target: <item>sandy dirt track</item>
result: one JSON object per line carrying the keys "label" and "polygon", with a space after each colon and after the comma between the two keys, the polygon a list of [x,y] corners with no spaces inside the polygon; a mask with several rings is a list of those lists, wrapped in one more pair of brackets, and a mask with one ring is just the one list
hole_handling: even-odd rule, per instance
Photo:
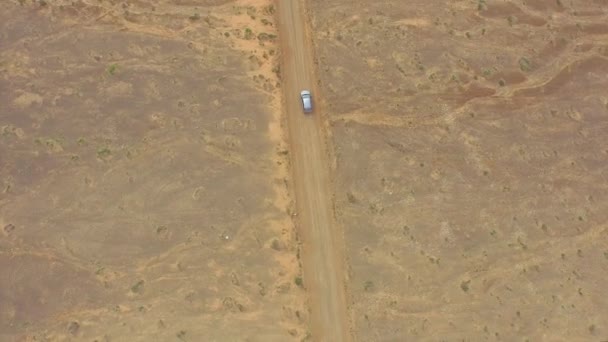
{"label": "sandy dirt track", "polygon": [[285,109],[287,113],[292,156],[295,191],[300,228],[304,245],[304,281],[311,297],[311,327],[315,341],[345,341],[349,339],[346,315],[346,301],[342,279],[343,269],[338,247],[336,226],[331,209],[331,189],[328,168],[328,162],[321,133],[321,122],[318,111],[310,115],[303,115],[298,93],[303,89],[312,89],[313,100],[318,98],[315,91],[312,48],[306,33],[306,23],[304,19],[304,6],[300,0],[277,2],[279,13],[279,28],[282,52],[282,68]]}

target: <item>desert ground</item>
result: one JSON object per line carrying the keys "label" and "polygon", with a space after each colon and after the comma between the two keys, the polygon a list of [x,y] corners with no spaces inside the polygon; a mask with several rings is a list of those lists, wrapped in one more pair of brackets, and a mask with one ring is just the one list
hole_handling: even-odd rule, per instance
{"label": "desert ground", "polygon": [[305,339],[308,333],[306,299],[302,286],[297,236],[291,216],[293,208],[289,187],[289,159],[283,129],[274,8],[271,1],[203,1],[17,0],[0,2],[0,230],[0,341],[280,341]]}
{"label": "desert ground", "polygon": [[[440,4],[428,1],[264,0],[13,0],[0,2],[0,201],[0,341],[555,341],[608,341],[608,186],[608,3],[604,0],[451,1]],[[313,89],[315,113],[302,115],[297,92],[304,86]]]}
{"label": "desert ground", "polygon": [[356,341],[608,341],[608,300],[605,294],[608,266],[608,7],[607,1],[452,1],[448,2],[311,0],[309,4],[319,76],[331,146],[336,214],[344,232],[348,267],[351,325]]}

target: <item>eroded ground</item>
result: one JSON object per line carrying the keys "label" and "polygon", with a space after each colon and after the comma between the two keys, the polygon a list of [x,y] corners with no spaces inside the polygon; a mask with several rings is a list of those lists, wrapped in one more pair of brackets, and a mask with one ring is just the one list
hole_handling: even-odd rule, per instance
{"label": "eroded ground", "polygon": [[608,9],[604,1],[458,1],[441,4],[425,1],[312,1],[311,5],[321,86],[333,135],[337,213],[344,228],[348,254],[354,333],[359,341],[515,340],[524,341],[598,341],[608,339],[608,301],[604,293],[608,264],[608,122]]}
{"label": "eroded ground", "polygon": [[160,0],[119,2],[102,0],[62,1],[24,1],[1,1],[0,17],[3,27],[0,38],[0,182],[0,340],[195,341],[281,341],[305,337],[307,316],[302,291],[294,282],[300,273],[293,225],[287,212],[292,208],[286,186],[287,162],[278,109],[280,104],[273,9],[270,1],[178,1]]}

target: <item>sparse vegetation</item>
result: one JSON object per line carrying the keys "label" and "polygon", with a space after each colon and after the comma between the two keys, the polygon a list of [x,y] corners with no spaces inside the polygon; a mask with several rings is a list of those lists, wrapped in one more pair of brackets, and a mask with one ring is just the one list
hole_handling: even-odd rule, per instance
{"label": "sparse vegetation", "polygon": [[158,235],[162,235],[167,234],[168,230],[169,229],[165,226],[161,226],[163,225],[156,227],[156,234]]}
{"label": "sparse vegetation", "polygon": [[384,207],[379,203],[370,203],[369,205],[369,209],[370,213],[375,214],[382,214],[384,210]]}
{"label": "sparse vegetation", "polygon": [[398,64],[395,65],[398,71],[405,76],[406,74],[405,70]]}
{"label": "sparse vegetation", "polygon": [[277,239],[273,239],[271,243],[271,248],[278,251],[281,250],[281,244],[279,240]]}
{"label": "sparse vegetation", "polygon": [[275,11],[275,8],[273,4],[272,4],[265,6],[263,9],[263,13],[266,15],[274,15]]}
{"label": "sparse vegetation", "polygon": [[465,292],[468,292],[470,288],[470,284],[471,280],[465,280],[467,281],[462,281],[460,285],[461,290]]}
{"label": "sparse vegetation", "polygon": [[[602,267],[608,267],[608,249],[592,237],[600,232],[602,197],[592,185],[598,182],[598,160],[608,154],[599,128],[608,103],[595,67],[603,64],[606,51],[599,38],[604,30],[602,17],[578,5],[538,1],[507,3],[484,0],[447,4],[418,3],[414,13],[397,3],[346,2],[309,8],[305,22],[316,28],[304,37],[315,50],[300,60],[298,50],[276,50],[275,6],[250,2],[211,6],[203,1],[164,1],[154,10],[126,0],[100,9],[49,2],[46,9],[38,8],[39,0],[13,0],[17,13],[42,12],[23,26],[35,33],[36,42],[22,41],[18,20],[10,25],[0,68],[12,83],[6,99],[11,112],[0,126],[0,141],[6,144],[2,182],[7,210],[0,235],[9,250],[44,240],[45,250],[70,256],[70,263],[54,263],[52,279],[67,278],[71,290],[35,276],[45,295],[63,299],[46,303],[45,312],[67,314],[43,320],[59,324],[27,327],[30,332],[75,339],[105,332],[105,323],[125,324],[107,335],[133,332],[133,320],[146,320],[148,326],[137,334],[157,334],[160,338],[193,341],[214,335],[219,340],[234,340],[252,331],[299,341],[308,331],[308,289],[316,289],[316,273],[302,273],[302,262],[333,259],[308,256],[319,247],[337,247],[337,280],[347,282],[347,305],[353,339],[431,340],[435,339],[500,340],[562,334],[571,339],[601,337],[605,310],[595,302]],[[292,128],[278,84],[281,63],[295,54],[312,75],[293,75],[298,86],[320,90],[320,115],[298,115],[295,122],[317,120],[309,126]],[[329,207],[312,219],[332,218],[332,222],[317,225],[341,240],[335,244],[309,245],[307,206],[292,201],[308,181],[289,177],[316,174],[292,169],[302,165],[326,170],[309,196],[327,192]],[[287,150],[287,140],[313,148],[297,135],[317,127],[324,166]],[[81,289],[96,296],[84,316],[71,304],[82,302]],[[42,273],[53,258],[24,256]],[[289,85],[288,109],[299,105],[298,90]],[[55,35],[66,23],[77,35]],[[182,319],[202,316],[193,330]],[[75,224],[87,229],[81,234],[68,234]],[[54,228],[36,233],[50,218]],[[582,37],[577,19],[593,39]],[[23,277],[24,287],[36,290],[28,277]],[[106,240],[115,244],[110,249],[98,244]],[[81,50],[67,49],[76,39]],[[299,230],[307,239],[297,243]],[[12,314],[10,304],[0,315]],[[440,315],[447,302],[449,315]]]}
{"label": "sparse vegetation", "polygon": [[296,278],[295,276],[294,283],[299,287],[303,287],[303,281],[302,277],[298,276]]}
{"label": "sparse vegetation", "polygon": [[244,33],[244,39],[249,40],[253,39],[254,35],[253,31],[249,28],[245,28]]}
{"label": "sparse vegetation", "polygon": [[144,280],[140,280],[130,288],[131,292],[134,293],[138,294],[142,292],[144,287]]}
{"label": "sparse vegetation", "polygon": [[118,65],[116,64],[112,64],[107,68],[107,72],[111,75],[115,75],[115,73],[116,73],[118,69]]}
{"label": "sparse vegetation", "polygon": [[69,323],[67,328],[68,332],[72,335],[76,335],[80,329],[80,325],[78,322],[74,321],[73,321]]}
{"label": "sparse vegetation", "polygon": [[238,301],[231,297],[225,297],[222,302],[223,307],[227,310],[231,311],[232,312],[236,312],[238,309],[238,312],[244,312],[246,308],[240,303]]}
{"label": "sparse vegetation", "polygon": [[7,234],[8,234],[14,231],[15,230],[15,226],[12,224],[8,224],[3,227],[3,231]]}
{"label": "sparse vegetation", "polygon": [[519,245],[523,250],[527,250],[528,248],[527,244],[523,241],[521,237],[518,237],[517,240],[517,242]]}
{"label": "sparse vegetation", "polygon": [[106,147],[102,148],[100,148],[97,152],[97,157],[103,159],[108,157],[112,154],[110,149]]}
{"label": "sparse vegetation", "polygon": [[354,204],[358,202],[357,198],[350,192],[347,192],[347,199],[349,203]]}
{"label": "sparse vegetation", "polygon": [[276,35],[267,33],[259,33],[257,37],[259,41],[272,41],[276,39],[277,37]]}
{"label": "sparse vegetation", "polygon": [[272,72],[276,74],[275,75],[280,79],[281,78],[280,67],[281,66],[277,65],[272,68]]}
{"label": "sparse vegetation", "polygon": [[528,72],[532,70],[532,65],[530,61],[525,57],[521,57],[518,62],[519,62],[520,70],[524,72]]}

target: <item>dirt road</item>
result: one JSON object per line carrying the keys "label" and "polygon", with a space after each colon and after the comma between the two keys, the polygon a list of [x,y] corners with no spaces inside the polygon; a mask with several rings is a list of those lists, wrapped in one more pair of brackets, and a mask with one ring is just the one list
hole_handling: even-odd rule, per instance
{"label": "dirt road", "polygon": [[283,0],[276,2],[278,6],[279,32],[281,40],[282,58],[281,70],[283,82],[285,109],[287,111],[295,192],[299,221],[300,233],[303,243],[303,252],[304,282],[311,299],[311,320],[313,339],[317,341],[329,341],[334,342],[350,340],[346,310],[346,300],[344,291],[342,259],[338,247],[336,226],[331,209],[331,193],[328,158],[325,152],[318,110],[309,115],[303,115],[299,93],[302,89],[311,89],[314,100],[319,98],[314,77],[314,64],[311,41],[307,33],[304,6],[301,0]]}

